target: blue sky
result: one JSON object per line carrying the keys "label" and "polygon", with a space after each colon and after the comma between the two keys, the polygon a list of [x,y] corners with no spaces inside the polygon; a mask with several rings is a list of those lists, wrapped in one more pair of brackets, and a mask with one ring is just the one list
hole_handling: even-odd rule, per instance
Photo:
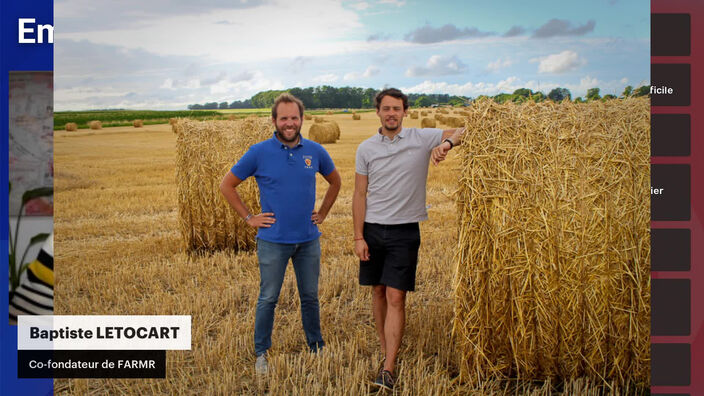
{"label": "blue sky", "polygon": [[181,0],[121,1],[55,0],[55,111],[105,108],[184,109],[188,104],[246,99],[261,90],[327,85],[381,88],[390,85],[410,92],[445,93],[472,97],[513,91],[521,86],[546,92],[558,86],[570,89],[574,97],[584,95],[588,88],[600,87],[603,93],[620,94],[625,86],[649,83],[649,1],[597,0],[590,2],[546,1],[447,1],[377,0],[363,1],[205,0],[196,2]]}

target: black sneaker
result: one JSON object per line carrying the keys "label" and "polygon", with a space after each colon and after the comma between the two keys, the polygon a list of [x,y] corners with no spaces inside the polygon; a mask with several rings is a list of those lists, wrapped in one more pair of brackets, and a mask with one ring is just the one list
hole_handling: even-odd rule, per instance
{"label": "black sneaker", "polygon": [[391,390],[394,388],[395,380],[391,372],[387,370],[382,370],[378,375],[373,384],[381,388]]}

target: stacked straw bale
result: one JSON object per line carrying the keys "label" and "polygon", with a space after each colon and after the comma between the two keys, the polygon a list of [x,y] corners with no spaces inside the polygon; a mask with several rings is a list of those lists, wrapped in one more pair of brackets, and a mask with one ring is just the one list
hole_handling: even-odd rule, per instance
{"label": "stacked straw bale", "polygon": [[89,128],[95,130],[102,129],[102,125],[101,121],[95,120],[88,122]]}
{"label": "stacked straw bale", "polygon": [[65,124],[65,130],[68,131],[77,131],[78,128],[77,123],[70,122]]}
{"label": "stacked straw bale", "polygon": [[[179,222],[185,248],[189,252],[218,250],[228,248],[239,250],[249,250],[255,247],[255,229],[245,224],[222,196],[219,186],[222,179],[236,161],[248,150],[250,146],[271,136],[271,125],[267,118],[250,118],[233,121],[197,121],[186,119],[179,119],[174,128],[177,135],[177,170]],[[243,200],[252,213],[260,213],[260,206],[258,189],[254,178],[249,178],[236,188]]]}
{"label": "stacked straw bale", "polygon": [[133,127],[138,128],[143,127],[143,120],[139,119],[137,119],[133,121]]}
{"label": "stacked straw bale", "polygon": [[421,121],[421,128],[435,128],[436,126],[436,121],[435,119],[427,118],[422,118]]}
{"label": "stacked straw bale", "polygon": [[361,120],[361,116],[358,114],[353,114],[352,117],[353,120]]}
{"label": "stacked straw bale", "polygon": [[309,135],[309,139],[322,144],[331,143],[335,143],[339,136],[339,127],[336,123],[332,122],[323,122],[321,123],[315,123],[310,127],[308,135]]}
{"label": "stacked straw bale", "polygon": [[474,104],[467,121],[468,131],[457,155],[461,162],[457,204],[459,225],[456,282],[454,336],[462,355],[460,377],[471,382],[492,376],[532,379],[589,377],[597,381],[648,386],[650,366],[650,238],[649,162],[650,158],[650,103],[647,97],[585,104],[543,102],[520,105],[479,101]]}

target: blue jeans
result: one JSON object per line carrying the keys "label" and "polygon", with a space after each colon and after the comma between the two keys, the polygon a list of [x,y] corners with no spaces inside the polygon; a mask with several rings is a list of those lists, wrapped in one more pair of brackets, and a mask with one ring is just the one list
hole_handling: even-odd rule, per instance
{"label": "blue jeans", "polygon": [[323,347],[324,343],[320,329],[320,321],[318,291],[318,281],[320,270],[320,260],[321,254],[319,238],[305,243],[291,244],[274,243],[257,239],[257,249],[260,271],[260,291],[256,309],[254,340],[255,344],[255,352],[257,356],[264,354],[271,346],[271,337],[274,321],[274,312],[277,304],[284,278],[286,268],[290,259],[292,260],[301,304],[302,323],[308,345],[313,352]]}

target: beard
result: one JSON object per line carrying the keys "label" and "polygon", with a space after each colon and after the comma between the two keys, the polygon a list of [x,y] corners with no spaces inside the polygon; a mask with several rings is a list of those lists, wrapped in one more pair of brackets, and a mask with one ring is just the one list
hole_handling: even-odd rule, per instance
{"label": "beard", "polygon": [[281,129],[277,127],[277,134],[279,138],[283,141],[287,143],[291,143],[295,142],[299,139],[301,128],[302,127],[298,127],[292,137],[293,138],[287,138],[283,132],[281,132]]}
{"label": "beard", "polygon": [[[399,120],[393,121],[389,121],[391,122],[384,120],[383,125],[386,130],[394,132],[401,129],[401,123]],[[395,124],[394,128],[391,126]]]}

